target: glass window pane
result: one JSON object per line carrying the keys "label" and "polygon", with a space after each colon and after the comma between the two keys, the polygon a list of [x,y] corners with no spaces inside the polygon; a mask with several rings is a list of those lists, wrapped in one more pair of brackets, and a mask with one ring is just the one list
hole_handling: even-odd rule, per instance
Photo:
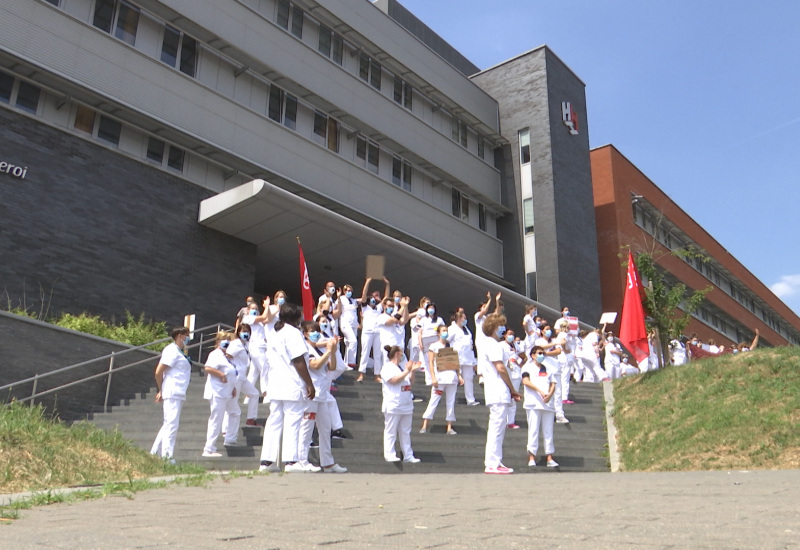
{"label": "glass window pane", "polygon": [[469,216],[469,201],[467,198],[462,196],[461,205],[461,216],[462,220],[468,220]]}
{"label": "glass window pane", "polygon": [[180,71],[189,76],[194,77],[196,73],[197,47],[196,40],[184,34],[182,38],[180,61]]}
{"label": "glass window pane", "polygon": [[451,121],[451,139],[454,141],[458,141],[459,137],[459,130],[458,119],[452,116]]}
{"label": "glass window pane", "polygon": [[161,61],[175,68],[177,62],[180,37],[180,32],[169,26],[165,26],[160,57]]}
{"label": "glass window pane", "polygon": [[405,81],[403,85],[404,89],[404,101],[403,103],[406,108],[410,110],[412,109],[412,96],[413,98],[412,87],[407,83]]}
{"label": "glass window pane", "polygon": [[468,147],[468,138],[467,125],[460,121],[459,122],[460,142],[463,147]]}
{"label": "glass window pane", "polygon": [[135,40],[138,26],[139,16],[139,9],[123,1],[120,4],[119,12],[117,18],[117,24],[115,30],[115,36],[131,45],[135,45]]}
{"label": "glass window pane", "polygon": [[366,160],[366,140],[362,137],[357,137],[356,152],[357,157],[363,160]]}
{"label": "glass window pane", "polygon": [[380,148],[376,145],[369,142],[368,153],[368,168],[375,173],[379,173],[379,154]]}
{"label": "glass window pane", "polygon": [[114,8],[114,0],[96,0],[95,9],[93,20],[93,26],[94,26],[106,32],[110,32],[112,23]]}
{"label": "glass window pane", "polygon": [[294,7],[292,15],[292,24],[291,33],[298,38],[302,38],[302,34],[304,18],[304,14],[302,10],[298,7]]}
{"label": "glass window pane", "polygon": [[534,218],[533,203],[532,199],[523,199],[523,216],[524,228],[525,234],[533,233],[534,229]]}
{"label": "glass window pane", "polygon": [[153,137],[149,137],[147,151],[147,158],[162,165],[163,161],[165,143],[158,139]]}
{"label": "glass window pane", "polygon": [[329,117],[327,120],[328,124],[327,135],[328,133],[328,148],[332,151],[339,153],[339,127],[337,121]]}
{"label": "glass window pane", "polygon": [[169,167],[178,171],[183,171],[185,153],[182,149],[172,146],[171,145],[169,149],[168,164]]}
{"label": "glass window pane", "polygon": [[332,46],[332,58],[337,64],[342,65],[343,63],[343,39],[337,35],[333,35]]}
{"label": "glass window pane", "polygon": [[530,145],[526,145],[521,148],[521,162],[522,164],[526,164],[530,163],[531,159],[530,152]]}
{"label": "glass window pane", "polygon": [[457,217],[460,217],[461,197],[460,192],[456,189],[452,189],[451,192],[452,214]]}
{"label": "glass window pane", "polygon": [[289,94],[285,94],[285,107],[284,124],[291,129],[296,129],[297,100],[295,97]]}
{"label": "glass window pane", "polygon": [[269,118],[277,122],[281,122],[282,100],[283,93],[280,89],[273,85],[270,88],[270,93],[268,111]]}
{"label": "glass window pane", "polygon": [[77,105],[75,119],[73,126],[75,129],[89,134],[93,133],[96,115],[96,112],[92,109],[81,105]]}
{"label": "glass window pane", "polygon": [[119,143],[121,132],[121,124],[115,120],[106,117],[101,114],[98,132],[98,138],[110,143],[117,146]]}
{"label": "glass window pane", "polygon": [[369,76],[370,58],[362,54],[360,57],[359,75],[362,80],[369,81]]}
{"label": "glass window pane", "polygon": [[283,28],[288,30],[289,26],[289,21],[290,5],[287,0],[279,0],[278,5],[277,16],[276,20],[277,24]]}
{"label": "glass window pane", "polygon": [[486,210],[484,204],[479,204],[479,228],[485,232],[487,228],[486,219]]}
{"label": "glass window pane", "polygon": [[393,157],[392,172],[392,182],[396,185],[400,186],[402,181],[402,160],[397,157]]}
{"label": "glass window pane", "polygon": [[46,1],[49,3],[50,3],[55,6],[59,6],[60,0],[44,0]]}
{"label": "glass window pane", "polygon": [[410,163],[404,162],[403,181],[403,187],[410,192],[411,188],[411,184],[412,168]]}
{"label": "glass window pane", "polygon": [[0,72],[0,100],[9,104],[14,82],[14,78],[10,75],[4,72]]}
{"label": "glass window pane", "polygon": [[314,126],[313,130],[314,134],[324,138],[326,137],[327,123],[327,116],[317,111],[314,116]]}
{"label": "glass window pane", "polygon": [[319,32],[318,51],[327,57],[331,57],[331,32],[328,28],[323,25],[320,25]]}
{"label": "glass window pane", "polygon": [[394,81],[394,86],[393,97],[395,102],[402,104],[403,100],[403,80],[395,76]]}
{"label": "glass window pane", "polygon": [[38,106],[41,90],[37,87],[24,81],[20,81],[15,106],[32,114],[36,114]]}
{"label": "glass window pane", "polygon": [[484,139],[480,136],[478,136],[478,156],[482,159],[484,158],[485,154],[485,150]]}
{"label": "glass window pane", "polygon": [[370,82],[373,87],[380,89],[381,87],[381,80],[382,72],[380,64],[372,61],[370,71],[371,71],[370,78]]}

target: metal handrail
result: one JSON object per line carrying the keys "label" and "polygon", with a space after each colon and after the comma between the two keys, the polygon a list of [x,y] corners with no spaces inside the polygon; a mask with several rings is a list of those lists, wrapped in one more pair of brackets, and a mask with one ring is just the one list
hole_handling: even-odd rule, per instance
{"label": "metal handrail", "polygon": [[[22,403],[43,396],[105,376],[108,376],[103,408],[107,410],[108,401],[111,388],[111,378],[114,372],[120,372],[153,360],[156,356],[146,358],[115,368],[114,363],[124,354],[136,351],[140,351],[151,346],[173,340],[170,336],[149,343],[129,348],[122,351],[115,351],[99,357],[64,367],[42,374],[38,374],[0,387],[0,392],[12,389],[21,385],[33,382],[33,390],[30,396],[19,398],[15,400]],[[90,375],[78,380],[72,381],[41,392],[37,392],[38,383],[44,378],[76,369],[109,358],[109,367],[106,371]],[[204,331],[214,328],[218,332],[222,330],[233,330],[233,326],[223,323],[216,323],[192,331],[200,334],[200,341],[190,345],[185,349],[190,350],[196,347],[199,351],[198,362],[202,362],[202,351]]]}

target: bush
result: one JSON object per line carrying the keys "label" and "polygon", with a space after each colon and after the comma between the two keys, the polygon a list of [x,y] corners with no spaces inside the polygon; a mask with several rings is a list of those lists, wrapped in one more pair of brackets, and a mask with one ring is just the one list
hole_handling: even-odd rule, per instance
{"label": "bush", "polygon": [[[146,320],[143,313],[136,319],[130,312],[126,311],[126,319],[124,323],[118,324],[106,322],[98,316],[92,316],[85,312],[79,315],[64,314],[54,323],[59,326],[113,340],[135,346],[140,346],[164,338],[168,336],[165,323]],[[160,350],[164,345],[157,346]]]}

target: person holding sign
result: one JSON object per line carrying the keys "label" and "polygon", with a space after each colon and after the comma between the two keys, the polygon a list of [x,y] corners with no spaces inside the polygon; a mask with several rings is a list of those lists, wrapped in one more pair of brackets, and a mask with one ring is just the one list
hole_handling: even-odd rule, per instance
{"label": "person holding sign", "polygon": [[410,438],[413,410],[413,402],[412,387],[414,379],[411,361],[407,361],[404,367],[400,366],[404,356],[402,347],[397,346],[386,346],[384,350],[390,359],[382,367],[381,371],[382,385],[382,409],[385,419],[384,442],[384,457],[387,462],[400,462],[395,450],[395,445],[398,439],[403,455],[403,461],[409,463],[417,463],[421,461],[413,455]]}
{"label": "person holding sign", "polygon": [[431,395],[428,406],[423,415],[423,423],[419,433],[426,433],[443,394],[446,399],[446,417],[447,427],[446,432],[449,436],[458,434],[451,425],[456,421],[455,410],[455,401],[457,386],[465,383],[459,371],[459,363],[457,351],[451,347],[448,341],[448,328],[440,325],[437,330],[438,341],[430,345],[428,349],[428,366],[431,383]]}

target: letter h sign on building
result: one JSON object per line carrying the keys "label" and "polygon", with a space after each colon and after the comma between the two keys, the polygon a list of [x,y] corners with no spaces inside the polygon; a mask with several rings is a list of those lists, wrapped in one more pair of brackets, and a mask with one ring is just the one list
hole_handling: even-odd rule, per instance
{"label": "letter h sign on building", "polygon": [[0,174],[8,174],[14,177],[21,179],[25,179],[27,175],[28,167],[17,166],[6,161],[0,161]]}

